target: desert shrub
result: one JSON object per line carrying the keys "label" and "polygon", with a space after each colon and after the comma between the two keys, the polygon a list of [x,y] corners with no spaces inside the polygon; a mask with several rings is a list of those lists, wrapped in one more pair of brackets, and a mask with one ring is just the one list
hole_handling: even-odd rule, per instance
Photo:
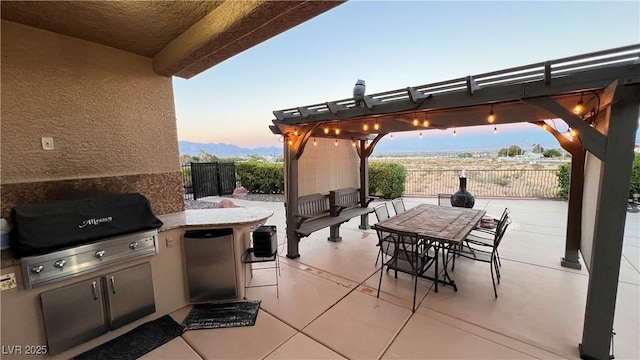
{"label": "desert shrub", "polygon": [[560,150],[556,149],[545,149],[542,153],[545,158],[550,158],[563,156]]}
{"label": "desert shrub", "polygon": [[190,165],[189,167],[185,166],[181,166],[182,178],[184,183],[184,187],[192,187],[192,182],[191,169]]}
{"label": "desert shrub", "polygon": [[473,158],[473,154],[469,152],[464,152],[457,155],[459,156],[457,157],[462,158]]}
{"label": "desert shrub", "polygon": [[271,194],[282,194],[284,190],[284,168],[283,163],[271,163],[252,160],[250,161],[236,163],[236,169],[238,180],[241,186],[245,187],[250,193]]}
{"label": "desert shrub", "polygon": [[387,199],[391,199],[400,197],[404,194],[406,181],[406,168],[401,164],[386,162],[371,162],[369,166],[369,193]]}
{"label": "desert shrub", "polygon": [[559,188],[557,192],[556,196],[563,199],[568,199],[569,189],[570,185],[570,181],[571,163],[565,163],[560,165],[559,166],[556,175],[558,179]]}
{"label": "desert shrub", "polygon": [[506,186],[510,184],[511,182],[508,176],[502,176],[498,178],[492,180],[493,183],[500,186]]}

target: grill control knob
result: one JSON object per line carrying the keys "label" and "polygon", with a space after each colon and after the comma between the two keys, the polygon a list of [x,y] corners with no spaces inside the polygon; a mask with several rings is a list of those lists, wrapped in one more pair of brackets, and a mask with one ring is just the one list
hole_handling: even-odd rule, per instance
{"label": "grill control knob", "polygon": [[95,252],[95,257],[97,258],[101,258],[105,255],[105,251],[101,250]]}
{"label": "grill control knob", "polygon": [[44,269],[44,266],[40,265],[36,265],[38,266],[33,266],[31,269],[32,272],[38,274]]}
{"label": "grill control knob", "polygon": [[67,261],[63,259],[61,260],[56,261],[53,265],[55,268],[63,269],[63,268],[66,264]]}
{"label": "grill control knob", "polygon": [[129,244],[129,248],[132,250],[135,250],[138,246],[138,242],[134,242],[136,241],[132,242]]}

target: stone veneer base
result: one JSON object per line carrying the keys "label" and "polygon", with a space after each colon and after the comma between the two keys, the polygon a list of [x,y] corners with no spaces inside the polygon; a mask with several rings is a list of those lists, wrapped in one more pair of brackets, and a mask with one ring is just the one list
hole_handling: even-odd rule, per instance
{"label": "stone veneer base", "polygon": [[184,211],[184,201],[182,176],[180,171],[166,173],[144,174],[94,178],[62,180],[27,183],[3,184],[0,187],[1,214],[3,218],[9,219],[13,208],[18,205],[42,203],[66,200],[80,199],[115,194],[138,192],[147,197],[151,204],[153,212],[157,215]]}

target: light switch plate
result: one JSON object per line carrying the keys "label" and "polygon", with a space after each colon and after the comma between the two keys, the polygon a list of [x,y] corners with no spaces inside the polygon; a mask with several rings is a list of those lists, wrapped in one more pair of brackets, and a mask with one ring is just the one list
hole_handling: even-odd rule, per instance
{"label": "light switch plate", "polygon": [[54,148],[54,144],[53,137],[43,137],[41,138],[42,146],[43,150],[53,150]]}
{"label": "light switch plate", "polygon": [[15,273],[9,273],[7,274],[0,275],[0,290],[6,290],[17,287]]}

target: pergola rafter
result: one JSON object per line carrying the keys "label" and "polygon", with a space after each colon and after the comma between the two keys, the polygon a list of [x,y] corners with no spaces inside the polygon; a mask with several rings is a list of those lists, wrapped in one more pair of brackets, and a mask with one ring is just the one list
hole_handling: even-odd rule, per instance
{"label": "pergola rafter", "polygon": [[[357,106],[353,98],[275,111],[271,132],[285,136],[285,175],[288,257],[298,257],[298,238],[295,233],[298,190],[298,161],[305,145],[311,137],[357,140],[356,151],[360,159],[361,206],[365,206],[368,193],[368,159],[379,140],[393,132],[442,129],[486,125],[490,108],[496,115],[495,125],[528,122],[542,127],[553,135],[564,149],[572,154],[571,177],[564,256],[561,266],[580,268],[579,250],[590,274],[582,342],[579,349],[583,358],[608,358],[610,346],[625,220],[626,206],[640,102],[640,44],[628,46],[424,85],[389,91],[365,96],[362,106]],[[560,129],[545,122],[550,119],[561,119],[578,133],[573,140],[567,138]],[[593,220],[593,238],[586,239],[582,227],[585,214]],[[584,197],[595,200],[596,209],[583,209]],[[575,115],[572,110],[579,101],[583,101],[585,112]],[[368,217],[362,216],[360,228],[368,229]],[[597,193],[585,194],[584,189],[588,182]],[[302,139],[296,139],[295,130],[305,128]],[[589,161],[588,154],[594,155],[593,161]],[[423,124],[427,118],[429,127]]]}

